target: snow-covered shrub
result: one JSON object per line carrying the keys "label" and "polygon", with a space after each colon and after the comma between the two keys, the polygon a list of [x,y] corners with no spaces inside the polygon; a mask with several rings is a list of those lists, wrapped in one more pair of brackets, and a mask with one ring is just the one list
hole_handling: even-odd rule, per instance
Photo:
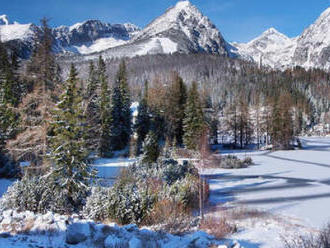
{"label": "snow-covered shrub", "polygon": [[186,208],[188,209],[192,209],[196,207],[198,207],[199,191],[199,182],[198,178],[190,175],[189,175],[180,180],[177,181],[167,188],[165,188],[166,194],[166,196],[181,204]]}
{"label": "snow-covered shrub", "polygon": [[243,164],[244,164],[248,166],[252,165],[253,163],[252,158],[250,157],[246,157],[245,159],[244,157]]}
{"label": "snow-covered shrub", "polygon": [[243,160],[239,159],[237,156],[233,155],[226,155],[228,156],[224,156],[221,158],[220,167],[226,169],[234,169],[245,168],[253,164],[252,159],[249,157],[247,157]]}
{"label": "snow-covered shrub", "polygon": [[208,216],[201,220],[201,222],[199,228],[202,230],[206,231],[208,234],[212,235],[218,239],[222,239],[224,238],[228,235],[236,232],[237,231],[237,227],[229,223],[226,219],[227,218],[212,216]]}
{"label": "snow-covered shrub", "polygon": [[[29,211],[41,213],[45,213],[48,211],[52,211],[56,213],[63,214],[77,212],[81,209],[75,207],[68,198],[65,190],[59,190],[54,183],[46,178],[42,177],[35,177],[31,178],[25,177],[21,180],[16,182],[11,186],[8,189],[4,196],[3,195],[2,205],[4,209],[14,209],[18,211]],[[77,198],[81,196],[77,194]],[[81,199],[82,204],[84,199]]]}
{"label": "snow-covered shrub", "polygon": [[87,198],[85,208],[84,206],[83,212],[86,217],[97,221],[106,219],[109,217],[109,213],[108,208],[109,210],[109,201],[108,199],[110,194],[110,190],[109,188],[101,187],[94,187],[92,190],[91,195]]}
{"label": "snow-covered shrub", "polygon": [[177,181],[181,180],[182,179],[188,175],[186,174],[197,174],[197,172],[189,163],[185,162],[181,165],[175,160],[171,159],[166,159],[161,162],[162,172],[162,177],[166,182],[166,183],[170,185]]}
{"label": "snow-covered shrub", "polygon": [[140,161],[128,167],[117,180],[113,187],[108,189],[94,189],[91,195],[87,198],[87,202],[83,212],[89,218],[98,220],[107,219],[114,220],[122,224],[134,223],[139,224],[143,223],[156,203],[165,199],[170,200],[183,206],[186,211],[196,207],[196,203],[198,198],[198,182],[197,171],[192,165],[185,163],[182,165],[172,159],[162,159],[153,164]]}
{"label": "snow-covered shrub", "polygon": [[329,248],[330,246],[330,222],[326,227],[321,230],[317,235],[312,235],[304,236],[300,235],[295,238],[291,240],[284,240],[285,246],[285,248]]}
{"label": "snow-covered shrub", "polygon": [[122,224],[127,224],[131,223],[140,224],[152,206],[154,201],[154,196],[149,194],[148,194],[146,185],[139,185],[134,183],[132,184],[116,184],[112,189],[111,203],[110,216],[117,221]]}
{"label": "snow-covered shrub", "polygon": [[191,227],[190,223],[194,222],[192,216],[188,214],[183,205],[179,203],[169,199],[165,199],[157,202],[154,206],[150,212],[146,219],[146,224],[155,225],[154,228],[156,230],[160,230],[172,233],[173,234],[181,234],[189,230]]}
{"label": "snow-covered shrub", "polygon": [[112,188],[97,188],[93,190],[91,195],[87,199],[87,201],[83,211],[86,217],[98,220],[110,219],[122,224],[127,224],[131,223],[140,224],[150,209],[153,203],[155,198],[152,194],[148,194],[146,186],[138,185],[136,183],[124,181],[124,182],[119,180]]}
{"label": "snow-covered shrub", "polygon": [[14,209],[18,211],[26,211],[26,210],[34,212],[38,212],[40,209],[41,200],[43,197],[43,192],[45,191],[45,187],[47,187],[47,182],[42,181],[36,178],[28,179],[24,177],[21,181],[17,181],[9,187],[7,191],[4,195],[2,201],[2,205],[4,209]]}

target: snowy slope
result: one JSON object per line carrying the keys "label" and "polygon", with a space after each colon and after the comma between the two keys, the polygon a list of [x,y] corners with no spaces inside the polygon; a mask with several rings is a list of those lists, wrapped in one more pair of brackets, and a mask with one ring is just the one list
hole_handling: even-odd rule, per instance
{"label": "snowy slope", "polygon": [[13,23],[9,21],[8,17],[5,14],[0,17],[0,37],[1,41],[7,43],[11,47],[15,48],[19,56],[23,58],[28,58],[33,50],[34,42],[34,36],[35,38],[38,31],[38,27],[33,24],[20,24],[16,22]]}
{"label": "snowy slope", "polygon": [[0,25],[0,33],[1,41],[4,42],[15,40],[32,41],[34,34],[34,28],[35,28],[33,24],[20,24],[14,23],[16,24],[10,24]]}
{"label": "snowy slope", "polygon": [[330,71],[330,7],[324,11],[314,24],[307,28],[299,38],[297,42],[298,43],[297,48],[294,55],[294,63],[302,66],[306,68],[315,67],[323,68]]}
{"label": "snowy slope", "polygon": [[292,39],[279,32],[275,28],[270,28],[261,35],[253,40],[247,43],[233,43],[232,45],[238,49],[237,54],[246,59],[260,63],[267,66],[278,69],[286,68],[291,65],[293,57],[297,42],[296,43],[297,38]]}

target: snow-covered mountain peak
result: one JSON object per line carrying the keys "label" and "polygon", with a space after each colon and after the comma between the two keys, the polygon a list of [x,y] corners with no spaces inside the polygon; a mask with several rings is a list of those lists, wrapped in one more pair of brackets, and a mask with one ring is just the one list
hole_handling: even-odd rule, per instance
{"label": "snow-covered mountain peak", "polygon": [[232,43],[237,49],[237,54],[242,58],[254,61],[258,63],[275,68],[282,69],[290,65],[296,46],[297,42],[297,38],[292,38],[292,39],[281,33],[274,28],[270,28],[264,32],[259,36],[251,41],[247,43]]}
{"label": "snow-covered mountain peak", "polygon": [[[203,19],[203,16],[198,9],[193,6],[189,1],[179,1],[175,6],[168,9],[164,14],[157,18],[148,25],[138,37],[151,36],[172,28],[179,29],[186,21],[190,19],[190,20],[194,19],[197,24]],[[185,31],[186,35],[191,36],[186,28],[182,30]]]}
{"label": "snow-covered mountain peak", "polygon": [[281,33],[273,27],[272,27],[268,29],[262,34],[267,35],[272,34],[276,34]]}
{"label": "snow-covered mountain peak", "polygon": [[197,8],[188,1],[179,1],[176,5],[168,9],[165,13],[154,20],[134,37],[133,42],[149,39],[158,38],[166,38],[173,42],[178,44],[177,49],[181,52],[204,52],[228,55],[227,44],[219,31],[213,23],[209,19],[209,18],[203,15],[198,8]]}
{"label": "snow-covered mountain peak", "polygon": [[0,15],[0,25],[8,25],[12,23],[10,22],[8,17],[6,16],[8,15]]}
{"label": "snow-covered mountain peak", "polygon": [[259,36],[248,43],[250,45],[254,45],[259,46],[261,50],[268,49],[266,48],[270,45],[281,46],[291,45],[289,44],[292,43],[292,39],[291,39],[282,33],[278,31],[274,28],[270,28],[264,32]]}
{"label": "snow-covered mountain peak", "polygon": [[188,7],[190,7],[193,5],[189,2],[191,1],[185,0],[181,0],[183,1],[178,1],[176,5],[175,6],[176,9],[184,9]]}

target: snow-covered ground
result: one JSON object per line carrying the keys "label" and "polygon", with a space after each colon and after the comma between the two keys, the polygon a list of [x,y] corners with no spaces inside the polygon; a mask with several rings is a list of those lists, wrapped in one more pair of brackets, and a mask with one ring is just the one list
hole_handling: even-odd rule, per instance
{"label": "snow-covered ground", "polygon": [[136,160],[137,159],[121,158],[111,158],[107,159],[105,158],[101,158],[94,161],[93,166],[97,171],[97,177],[101,178],[110,179],[115,179],[120,173],[122,169],[135,162]]}
{"label": "snow-covered ground", "polygon": [[[289,239],[293,236],[314,233],[330,220],[330,137],[324,138],[315,137],[313,138],[301,138],[304,149],[288,151],[221,151],[222,154],[235,154],[242,158],[248,156],[252,157],[254,164],[248,168],[231,170],[217,169],[210,169],[203,171],[210,184],[210,204],[216,207],[209,208],[209,214],[216,214],[225,215],[233,211],[239,213],[233,217],[228,217],[229,221],[233,221],[238,226],[238,232],[228,238],[228,243],[233,243],[236,239],[243,248],[283,248],[283,238]],[[0,232],[0,247],[26,247],[33,244],[43,246],[50,242],[55,247],[61,247],[66,237],[68,227],[62,223],[64,217],[58,216],[56,221],[42,221],[53,216],[34,216],[36,228],[53,228],[54,223],[60,225],[57,234],[47,233],[24,234],[16,235],[6,238],[1,237],[3,230],[3,221],[17,221],[17,214],[1,219]],[[119,173],[121,169],[134,162],[134,159],[118,158],[111,159],[99,159],[94,162],[94,166],[98,171],[98,176],[105,178],[115,178]],[[196,238],[205,244],[213,239],[201,231],[182,237],[167,235],[157,237],[162,247],[185,247]],[[116,227],[117,231],[115,237],[110,237],[108,241],[140,242],[144,235],[155,237],[159,235],[153,232],[135,229],[128,231],[124,228]],[[0,195],[4,193],[12,181],[2,179],[0,183]],[[92,233],[89,239],[74,247],[89,247],[95,237]],[[92,226],[94,231],[96,223],[91,223],[87,229]],[[26,221],[22,220],[23,229]],[[237,215],[244,215],[243,219]],[[246,214],[249,210],[251,214]]]}
{"label": "snow-covered ground", "polygon": [[[144,228],[139,229],[136,225],[119,226],[113,223],[107,224],[96,223],[90,220],[81,220],[76,216],[63,216],[56,214],[48,213],[43,215],[30,212],[26,212],[18,213],[9,209],[1,214],[0,225],[0,247],[20,247],[24,248],[29,247],[50,247],[54,248],[71,247],[79,248],[96,247],[103,247],[107,248],[122,247],[138,248],[147,247],[162,247],[166,248],[181,247],[208,247],[212,244],[222,245],[223,242],[215,240],[214,237],[199,231],[181,236],[172,235],[162,232],[157,232]],[[229,244],[234,242],[227,241]],[[226,248],[228,246],[219,246]]]}
{"label": "snow-covered ground", "polygon": [[[233,236],[240,240],[246,240],[255,244],[246,247],[280,248],[281,236],[286,236],[295,232],[313,232],[325,225],[330,219],[330,137],[326,138],[302,138],[304,150],[282,151],[273,152],[269,151],[241,151],[234,153],[240,157],[251,156],[255,165],[245,169],[228,170],[220,169],[210,169],[204,172],[209,180],[211,193],[210,197],[211,205],[223,204],[222,207],[244,206],[250,208],[268,212],[273,216],[266,221],[264,218],[251,224],[248,220],[241,223],[247,229]],[[233,151],[222,151],[223,154],[233,153]]]}

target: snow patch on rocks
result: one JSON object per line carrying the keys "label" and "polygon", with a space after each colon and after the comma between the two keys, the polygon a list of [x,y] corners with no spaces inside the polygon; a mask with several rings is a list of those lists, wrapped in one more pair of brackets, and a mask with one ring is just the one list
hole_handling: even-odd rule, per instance
{"label": "snow patch on rocks", "polygon": [[92,220],[80,219],[79,215],[66,216],[55,214],[50,212],[44,215],[32,213],[28,211],[19,213],[12,210],[5,210],[0,215],[0,247],[52,247],[56,248],[63,247],[71,247],[71,244],[78,248],[87,247],[128,247],[132,248],[151,247],[162,247],[166,248],[173,247],[207,247],[213,245],[225,248],[232,247],[225,245],[224,241],[218,241],[212,236],[204,232],[199,231],[181,236],[172,235],[164,232],[157,232],[146,228],[140,229],[134,224],[120,227],[116,224],[106,224],[96,223]]}

